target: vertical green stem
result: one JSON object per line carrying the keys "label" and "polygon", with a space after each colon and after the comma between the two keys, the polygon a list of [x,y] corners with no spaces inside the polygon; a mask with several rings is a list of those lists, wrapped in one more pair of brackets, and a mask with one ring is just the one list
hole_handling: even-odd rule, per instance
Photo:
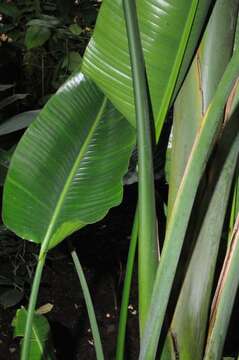
{"label": "vertical green stem", "polygon": [[122,297],[121,305],[120,310],[120,314],[118,332],[117,342],[116,355],[116,360],[124,360],[125,342],[126,329],[128,309],[129,300],[132,278],[133,271],[136,249],[137,245],[138,231],[138,206],[135,213],[135,214],[131,237],[129,250],[126,268],[126,272]]}
{"label": "vertical green stem", "polygon": [[152,153],[151,132],[147,87],[145,73],[145,69],[138,25],[137,20],[136,6],[134,0],[124,0],[123,3],[126,25],[131,63],[134,89],[134,95],[136,112],[137,134],[139,180],[138,184],[139,198],[139,291],[139,307],[140,329],[141,337],[142,335],[150,303],[155,276],[158,263],[158,254],[157,233],[154,186],[153,165]]}
{"label": "vertical green stem", "polygon": [[32,326],[33,319],[34,315],[39,288],[41,280],[42,273],[45,262],[46,257],[46,253],[44,250],[43,245],[42,247],[39,256],[37,267],[35,273],[34,279],[31,291],[30,299],[28,307],[26,324],[25,331],[22,348],[21,355],[21,360],[29,360],[31,342]]}
{"label": "vertical green stem", "polygon": [[77,251],[73,250],[72,249],[71,254],[75,267],[77,273],[80,281],[85,301],[89,318],[95,347],[96,355],[97,360],[104,360],[104,358],[102,346],[98,327],[96,318],[92,301],[87,283],[84,274],[83,270],[76,252]]}

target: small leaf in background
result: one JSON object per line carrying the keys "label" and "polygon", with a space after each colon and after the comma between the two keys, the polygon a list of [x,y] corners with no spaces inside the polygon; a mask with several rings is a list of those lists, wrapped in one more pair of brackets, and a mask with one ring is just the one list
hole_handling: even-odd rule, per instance
{"label": "small leaf in background", "polygon": [[15,84],[0,84],[0,92],[5,91],[15,86],[13,85]]}
{"label": "small leaf in background", "polygon": [[39,114],[40,110],[32,110],[34,111],[29,111],[21,113],[10,118],[6,120],[0,124],[0,136],[12,133],[23,129],[29,126],[37,116]]}
{"label": "small leaf in background", "polygon": [[73,24],[69,26],[69,30],[74,34],[76,35],[80,35],[82,32],[83,31],[81,27],[77,24]]}
{"label": "small leaf in background", "polygon": [[42,46],[46,41],[48,41],[51,35],[51,31],[48,28],[37,25],[32,25],[34,26],[30,26],[27,30],[25,38],[25,44],[28,49],[30,49]]}
{"label": "small leaf in background", "polygon": [[65,57],[63,61],[62,66],[63,69],[67,69],[70,73],[73,73],[77,68],[79,71],[79,65],[80,65],[82,61],[82,57],[81,56],[78,52],[74,51],[70,51],[66,57]]}
{"label": "small leaf in background", "polygon": [[32,20],[27,23],[28,26],[38,26],[50,28],[53,28],[59,25],[60,23],[60,21],[55,17],[54,16],[42,15],[41,18]]}
{"label": "small leaf in background", "polygon": [[10,3],[11,4],[3,3],[1,4],[0,5],[0,13],[4,14],[5,16],[12,17],[14,19],[15,19],[20,15],[20,11],[19,10],[14,4]]}
{"label": "small leaf in background", "polygon": [[16,289],[11,289],[6,291],[0,296],[0,305],[4,307],[4,309],[15,306],[16,305],[23,299],[24,294],[25,293]]}
{"label": "small leaf in background", "polygon": [[[35,313],[33,321],[33,325],[31,337],[31,343],[30,354],[29,359],[36,360],[50,360],[55,359],[54,352],[51,342],[50,335],[50,327],[46,317]],[[24,335],[27,316],[27,310],[24,308],[20,308],[22,309],[17,310],[16,315],[12,323],[14,330],[14,337],[23,337]]]}
{"label": "small leaf in background", "polygon": [[28,95],[29,94],[15,94],[6,98],[1,101],[0,102],[0,110],[10,105],[19,100],[21,100],[25,99]]}
{"label": "small leaf in background", "polygon": [[57,17],[43,14],[41,15],[41,19],[47,22],[53,26],[56,26],[60,24],[60,20]]}
{"label": "small leaf in background", "polygon": [[36,310],[36,313],[40,315],[43,315],[48,313],[51,312],[54,306],[54,305],[50,303],[46,303],[48,304],[43,305]]}

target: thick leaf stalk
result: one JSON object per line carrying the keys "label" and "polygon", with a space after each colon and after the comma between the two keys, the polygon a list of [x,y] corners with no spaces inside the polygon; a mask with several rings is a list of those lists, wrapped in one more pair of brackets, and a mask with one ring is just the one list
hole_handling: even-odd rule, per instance
{"label": "thick leaf stalk", "polygon": [[30,359],[31,347],[32,328],[35,311],[36,305],[41,279],[46,257],[46,250],[49,244],[45,242],[45,244],[43,243],[39,256],[37,267],[35,272],[34,279],[32,287],[31,292],[29,303],[27,311],[27,317],[26,324],[21,353],[21,360],[28,360]]}
{"label": "thick leaf stalk", "polygon": [[139,303],[140,331],[142,336],[150,302],[158,261],[158,246],[156,210],[155,204],[154,181],[152,146],[152,137],[146,79],[145,74],[145,68],[137,19],[136,6],[134,1],[130,0],[124,0],[123,3],[131,62],[134,93],[137,129],[138,168],[138,193],[139,199],[138,203],[139,221],[139,240],[138,244],[139,254]]}

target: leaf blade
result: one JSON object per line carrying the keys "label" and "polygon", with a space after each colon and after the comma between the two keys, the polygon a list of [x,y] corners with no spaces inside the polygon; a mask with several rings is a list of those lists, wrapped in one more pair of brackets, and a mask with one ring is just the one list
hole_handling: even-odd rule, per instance
{"label": "leaf blade", "polygon": [[[62,87],[43,110],[36,121],[29,127],[19,144],[13,156],[4,190],[4,200],[3,217],[7,226],[24,238],[40,243],[47,237],[52,239],[51,248],[69,234],[85,225],[96,221],[103,217],[111,206],[116,206],[122,199],[122,176],[127,169],[127,165],[134,139],[134,131],[128,123],[110,104],[92,82],[81,74],[77,74]],[[73,198],[79,199],[74,203]]]}
{"label": "leaf blade", "polygon": [[[186,46],[195,12],[197,1],[184,1],[177,4],[172,0],[162,1],[147,1],[139,0],[137,6],[140,29],[150,93],[157,130],[159,134],[165,115],[159,114],[161,107],[166,113],[172,95]],[[108,97],[116,107],[131,123],[135,126],[135,115],[131,71],[122,7],[122,1],[114,2],[105,0],[103,4],[98,18],[94,34],[86,50],[83,61],[82,71],[92,78]],[[194,28],[193,39],[197,40],[204,20],[211,2],[201,1],[199,7],[201,11],[200,16],[201,23],[198,20]],[[194,50],[194,46],[190,41],[190,48],[187,52],[187,58],[184,67],[184,73]]]}

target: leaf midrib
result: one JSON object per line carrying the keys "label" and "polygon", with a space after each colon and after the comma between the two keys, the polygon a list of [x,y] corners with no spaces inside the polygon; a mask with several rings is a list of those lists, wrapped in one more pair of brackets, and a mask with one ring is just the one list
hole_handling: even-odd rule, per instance
{"label": "leaf midrib", "polygon": [[107,98],[105,97],[104,97],[100,108],[94,122],[92,127],[88,134],[80,151],[69,174],[61,193],[54,210],[53,213],[52,219],[50,222],[44,238],[42,242],[42,253],[47,252],[49,244],[51,240],[54,227],[63,204],[67,193],[70,186],[73,178],[80,162],[84,156],[86,152],[95,130],[101,118],[105,108],[107,102]]}

